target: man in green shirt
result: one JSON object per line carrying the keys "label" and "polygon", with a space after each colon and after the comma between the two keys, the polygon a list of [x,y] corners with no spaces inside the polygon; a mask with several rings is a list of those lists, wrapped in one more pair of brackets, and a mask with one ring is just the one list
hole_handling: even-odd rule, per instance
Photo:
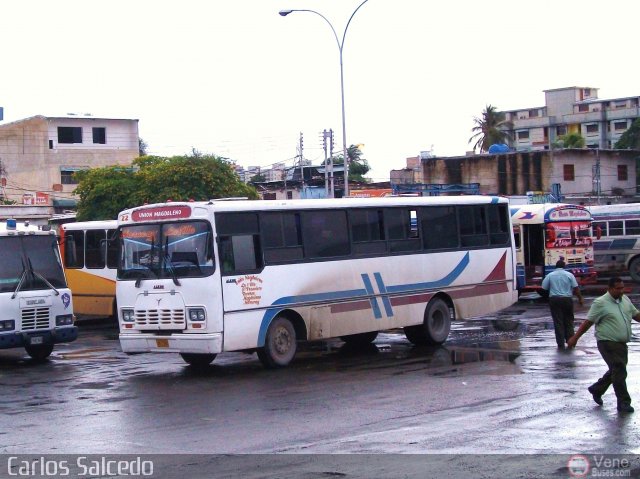
{"label": "man in green shirt", "polygon": [[580,337],[595,323],[595,333],[598,349],[609,369],[599,380],[588,388],[595,402],[599,405],[603,405],[602,396],[612,384],[617,398],[617,408],[619,412],[629,413],[634,412],[626,385],[628,354],[627,342],[631,340],[631,319],[640,322],[640,312],[624,294],[624,283],[620,277],[611,277],[608,284],[608,292],[594,300],[588,313],[587,318],[581,325],[575,335],[567,341],[568,348],[574,348]]}

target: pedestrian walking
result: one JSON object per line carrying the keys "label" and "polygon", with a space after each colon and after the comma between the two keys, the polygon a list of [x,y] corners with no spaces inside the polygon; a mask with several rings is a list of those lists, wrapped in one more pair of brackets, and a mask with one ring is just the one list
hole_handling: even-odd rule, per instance
{"label": "pedestrian walking", "polygon": [[556,262],[556,269],[545,277],[541,285],[544,290],[548,291],[549,295],[549,306],[554,325],[555,334],[557,345],[559,349],[564,349],[568,339],[574,335],[574,312],[573,295],[577,296],[580,305],[585,304],[575,276],[570,272],[564,269],[566,265],[563,259]]}
{"label": "pedestrian walking", "polygon": [[608,292],[594,300],[588,313],[587,318],[580,326],[574,336],[569,339],[568,348],[574,348],[581,336],[594,324],[598,350],[609,368],[601,378],[588,388],[595,402],[599,405],[603,405],[602,396],[612,384],[617,398],[617,408],[619,412],[629,413],[634,412],[626,385],[628,354],[627,344],[631,338],[631,319],[640,322],[640,313],[624,293],[624,284],[622,279],[618,277],[611,277],[608,283]]}

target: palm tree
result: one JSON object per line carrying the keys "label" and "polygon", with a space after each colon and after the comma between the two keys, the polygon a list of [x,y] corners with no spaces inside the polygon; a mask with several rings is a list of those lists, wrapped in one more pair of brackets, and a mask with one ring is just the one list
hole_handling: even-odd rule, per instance
{"label": "palm tree", "polygon": [[474,151],[479,148],[481,152],[486,152],[492,144],[496,144],[505,143],[510,137],[509,130],[513,129],[513,122],[505,120],[505,113],[497,111],[496,107],[491,105],[487,105],[482,113],[482,117],[474,117],[474,121],[475,125],[472,129],[473,134],[468,141],[470,143],[476,141],[473,147]]}
{"label": "palm tree", "polygon": [[[366,182],[367,180],[363,177],[370,169],[367,159],[362,158],[362,152],[360,149],[360,145],[352,145],[347,148],[347,155],[349,159],[349,180],[352,181]],[[344,163],[342,154],[334,156],[333,163],[335,165],[341,165]]]}
{"label": "palm tree", "polygon": [[553,148],[585,148],[585,140],[579,133],[575,132],[560,136],[552,145]]}

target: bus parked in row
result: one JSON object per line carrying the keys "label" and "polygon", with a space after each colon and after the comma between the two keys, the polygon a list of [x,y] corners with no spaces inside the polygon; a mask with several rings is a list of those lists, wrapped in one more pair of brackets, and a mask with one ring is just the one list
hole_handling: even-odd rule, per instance
{"label": "bus parked in row", "polygon": [[60,226],[61,248],[63,262],[69,286],[74,296],[74,312],[79,319],[97,317],[110,317],[117,318],[117,309],[115,295],[116,268],[118,259],[117,242],[108,240],[114,236],[118,221],[93,221],[66,223]]}
{"label": "bus parked in row", "polygon": [[284,367],[294,358],[298,340],[322,340],[338,337],[350,344],[372,343],[380,330],[403,328],[408,339],[415,344],[441,344],[448,338],[452,320],[493,313],[514,303],[517,299],[512,231],[507,199],[487,196],[465,196],[457,197],[405,197],[319,200],[182,202],[147,205],[121,212],[118,218],[120,249],[117,282],[121,350],[127,353],[154,352],[178,352],[187,363],[198,366],[209,364],[218,354],[227,351],[255,352],[266,367]]}
{"label": "bus parked in row", "polygon": [[636,203],[628,204],[606,205],[596,205],[588,207],[594,220],[593,226],[595,236],[594,243],[595,264],[598,274],[629,274],[634,282],[640,282],[640,204]]}
{"label": "bus parked in row", "polygon": [[35,226],[9,219],[5,222],[0,222],[0,349],[23,347],[29,356],[36,360],[43,360],[51,354],[55,344],[75,341],[78,333],[74,324],[72,296],[66,282],[61,262],[57,239],[54,231],[39,229]]}
{"label": "bus parked in row", "polygon": [[594,266],[594,260],[592,234],[592,219],[588,209],[582,206],[555,203],[557,204],[540,204],[512,205],[511,209],[517,258],[517,274],[518,288],[520,292],[534,291],[542,294],[541,284],[544,277],[555,269],[556,262],[561,259],[565,260],[567,270],[573,273],[581,286],[596,283],[597,276]]}

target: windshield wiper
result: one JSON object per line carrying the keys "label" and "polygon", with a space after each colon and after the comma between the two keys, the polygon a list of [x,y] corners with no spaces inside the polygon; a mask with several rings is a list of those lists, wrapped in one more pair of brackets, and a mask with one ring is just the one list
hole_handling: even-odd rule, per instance
{"label": "windshield wiper", "polygon": [[164,258],[167,269],[170,273],[172,277],[173,283],[177,286],[181,286],[181,284],[178,279],[177,276],[175,269],[171,260],[168,253],[168,236],[165,241]]}
{"label": "windshield wiper", "polygon": [[48,287],[54,291],[56,296],[60,294],[58,290],[43,276],[34,270],[31,262],[30,258],[27,258],[30,270],[34,276],[44,282]]}
{"label": "windshield wiper", "polygon": [[28,273],[27,269],[25,267],[24,262],[21,257],[22,268],[23,266],[23,271],[20,278],[15,290],[14,291],[10,299],[14,299],[20,290]]}

